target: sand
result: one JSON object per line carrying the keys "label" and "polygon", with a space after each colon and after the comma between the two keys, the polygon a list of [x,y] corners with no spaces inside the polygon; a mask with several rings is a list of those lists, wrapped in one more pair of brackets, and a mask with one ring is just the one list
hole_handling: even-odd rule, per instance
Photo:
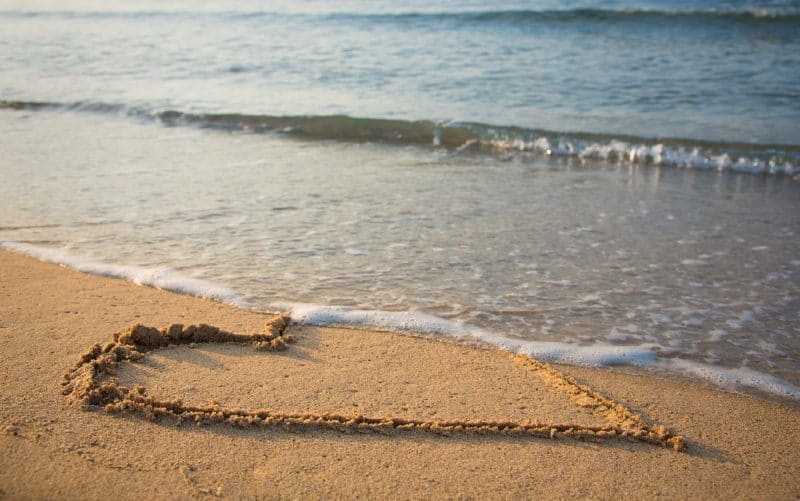
{"label": "sand", "polygon": [[384,332],[289,325],[279,317],[78,272],[0,250],[0,453],[0,498],[140,498],[144,496],[179,498],[371,497],[588,497],[800,498],[800,405],[774,403],[672,380],[579,367],[554,367],[498,351]]}

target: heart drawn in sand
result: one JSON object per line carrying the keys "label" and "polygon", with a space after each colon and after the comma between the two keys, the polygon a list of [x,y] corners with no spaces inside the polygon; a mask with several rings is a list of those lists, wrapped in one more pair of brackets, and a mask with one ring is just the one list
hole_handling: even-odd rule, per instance
{"label": "heart drawn in sand", "polygon": [[291,319],[287,314],[275,316],[266,322],[263,333],[251,335],[235,334],[206,324],[187,326],[173,324],[160,330],[138,324],[116,335],[105,345],[94,344],[63,377],[64,394],[69,396],[71,402],[84,408],[99,407],[110,413],[133,412],[153,421],[163,416],[175,418],[179,424],[187,419],[199,423],[222,423],[237,426],[282,426],[296,428],[334,429],[385,433],[408,431],[428,432],[446,435],[451,433],[516,435],[549,438],[565,437],[580,440],[600,441],[618,439],[636,441],[684,450],[686,446],[684,438],[671,433],[662,426],[648,426],[641,417],[623,406],[606,398],[548,365],[527,357],[518,357],[549,384],[570,397],[576,404],[603,416],[609,424],[600,426],[503,421],[469,420],[430,420],[323,413],[289,412],[260,409],[225,408],[215,403],[204,405],[188,405],[179,400],[161,400],[148,394],[145,388],[138,386],[131,389],[118,383],[113,377],[114,368],[123,363],[140,361],[150,351],[170,346],[205,343],[229,343],[252,344],[255,349],[267,352],[287,349],[294,339],[285,331]]}

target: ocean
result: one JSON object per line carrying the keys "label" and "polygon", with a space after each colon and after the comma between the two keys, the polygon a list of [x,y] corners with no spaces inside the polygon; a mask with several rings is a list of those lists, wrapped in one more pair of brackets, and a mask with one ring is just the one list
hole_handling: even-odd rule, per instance
{"label": "ocean", "polygon": [[800,1],[521,1],[492,4],[474,1],[172,1],[11,1],[0,3],[0,246],[78,269],[266,311],[288,310],[298,322],[405,330],[484,343],[559,363],[647,368],[770,398],[800,398]]}

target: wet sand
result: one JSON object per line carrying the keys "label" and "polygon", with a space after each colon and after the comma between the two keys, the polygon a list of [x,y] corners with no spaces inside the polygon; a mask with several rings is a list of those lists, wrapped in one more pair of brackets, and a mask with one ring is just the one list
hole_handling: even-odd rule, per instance
{"label": "wet sand", "polygon": [[[497,351],[382,332],[276,324],[272,316],[106,278],[87,275],[0,250],[0,428],[0,498],[200,497],[261,498],[288,497],[575,497],[731,497],[790,498],[800,496],[800,405],[784,405],[648,376],[574,367],[552,367]],[[178,322],[183,327],[129,330],[133,324],[161,328]]]}

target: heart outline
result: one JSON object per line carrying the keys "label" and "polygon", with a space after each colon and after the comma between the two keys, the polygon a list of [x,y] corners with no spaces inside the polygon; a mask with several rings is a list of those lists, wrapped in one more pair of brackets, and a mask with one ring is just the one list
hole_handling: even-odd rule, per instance
{"label": "heart outline", "polygon": [[371,417],[355,414],[348,416],[331,413],[285,412],[262,409],[254,410],[221,407],[217,402],[204,405],[188,405],[179,400],[160,400],[147,394],[146,389],[138,385],[132,389],[121,385],[113,378],[100,382],[102,377],[113,374],[113,370],[119,363],[140,361],[147,352],[170,346],[205,343],[231,343],[250,344],[261,351],[278,351],[286,349],[295,339],[285,331],[291,320],[289,314],[280,314],[266,321],[263,333],[248,335],[231,333],[214,326],[172,324],[161,329],[136,324],[113,336],[113,340],[104,345],[94,344],[63,377],[64,394],[68,396],[71,403],[86,409],[101,407],[110,414],[126,411],[141,414],[145,419],[155,420],[163,416],[175,417],[179,424],[190,419],[198,424],[221,423],[237,426],[278,426],[387,433],[393,431],[420,431],[446,435],[451,433],[492,434],[546,438],[566,438],[590,441],[621,439],[647,443],[683,451],[687,448],[685,439],[660,425],[648,426],[643,419],[622,405],[607,398],[552,367],[532,358],[518,355],[515,358],[532,368],[545,382],[568,395],[578,405],[603,415],[609,424],[603,426],[479,420],[423,420],[392,417]]}

